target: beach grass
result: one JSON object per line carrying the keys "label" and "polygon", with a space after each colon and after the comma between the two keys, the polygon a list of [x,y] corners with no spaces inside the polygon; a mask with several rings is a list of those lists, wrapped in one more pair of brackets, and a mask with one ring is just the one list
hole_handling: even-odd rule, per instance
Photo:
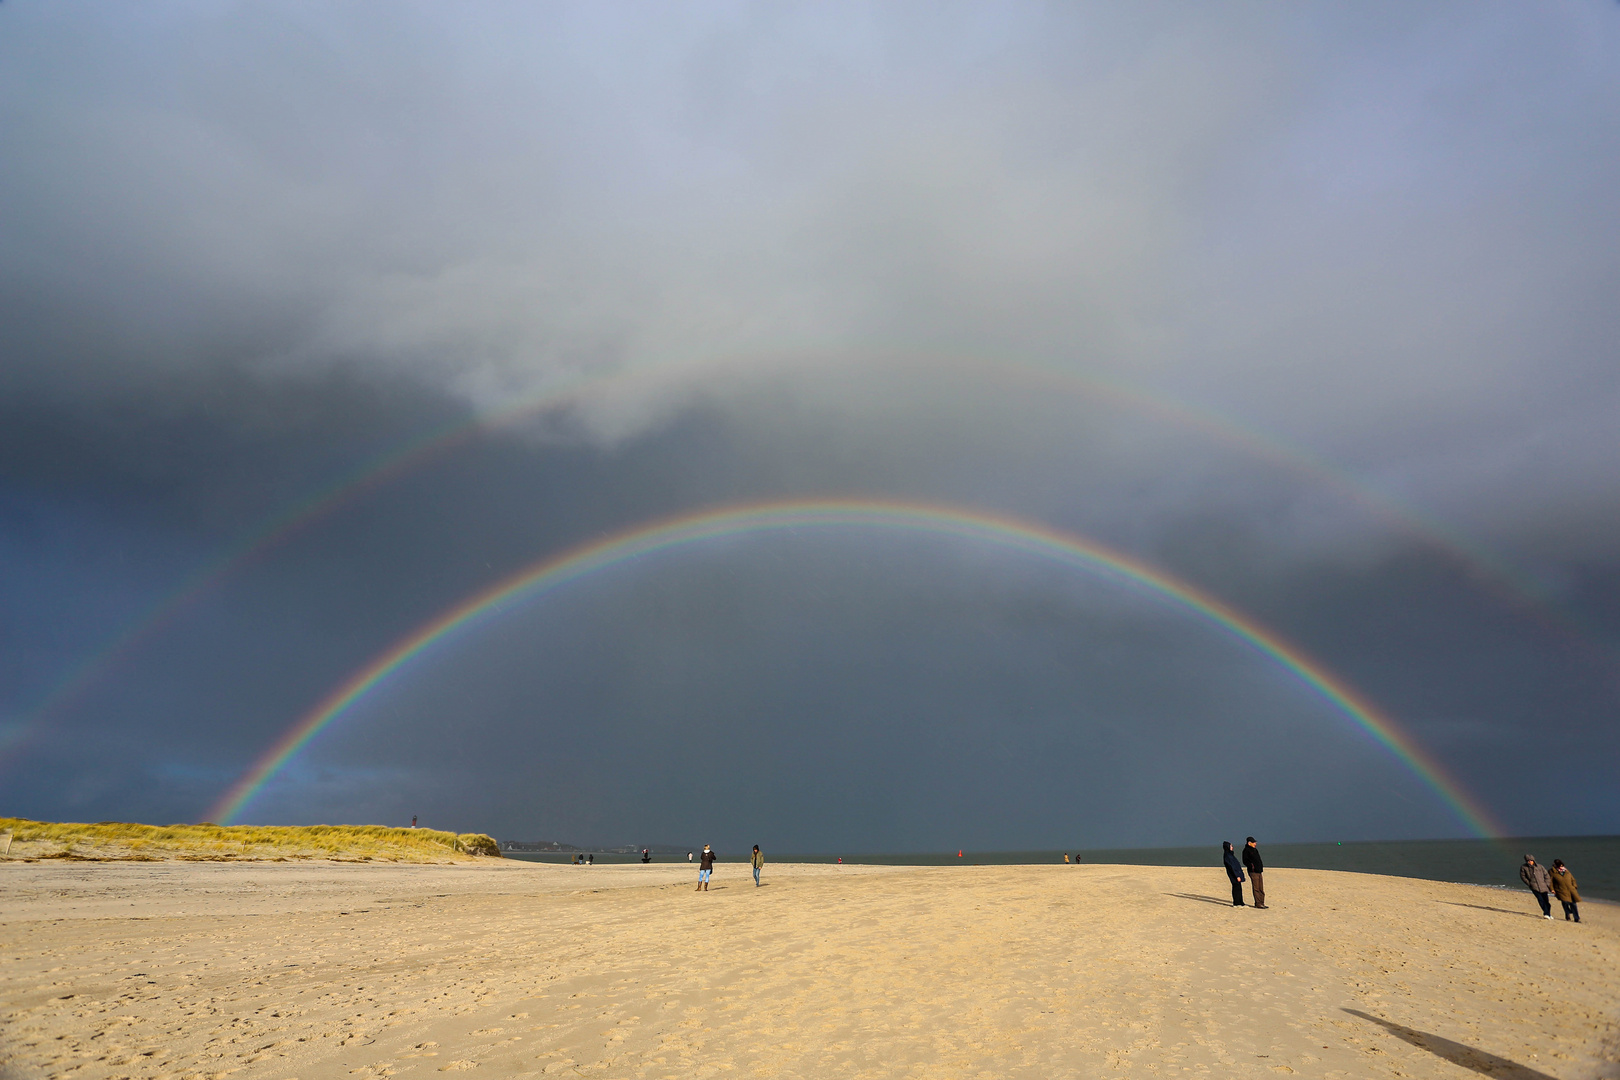
{"label": "beach grass", "polygon": [[[0,817],[0,849],[8,859],[60,859],[94,861],[268,861],[302,859],[403,862],[447,862],[501,856],[497,842],[485,834],[366,825],[264,826],[224,826],[208,823],[158,826],[124,822],[64,823]],[[9,851],[3,838],[10,833]]]}

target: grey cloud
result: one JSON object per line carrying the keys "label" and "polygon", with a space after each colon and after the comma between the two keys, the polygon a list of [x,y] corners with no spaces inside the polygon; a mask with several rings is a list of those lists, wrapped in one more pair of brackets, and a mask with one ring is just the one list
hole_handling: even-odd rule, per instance
{"label": "grey cloud", "polygon": [[1108,12],[838,11],[543,11],[330,10],[292,7],[109,18],[74,9],[12,9],[10,202],[30,209],[11,230],[9,266],[23,271],[47,318],[93,302],[95,318],[153,363],[212,362],[231,352],[273,367],[359,358],[450,385],[486,404],[567,373],[806,350],[952,346],[990,354],[1019,349],[1218,401],[1354,459],[1366,449],[1335,434],[1385,424],[1396,437],[1437,423],[1500,439],[1547,413],[1561,414],[1615,329],[1602,285],[1614,277],[1615,70],[1589,41],[1620,35],[1608,13],[1575,9],[1550,18],[1500,9],[1275,19],[1181,7]]}
{"label": "grey cloud", "polygon": [[[315,5],[127,9],[8,2],[0,6],[0,544],[5,552],[5,717],[21,715],[188,572],[425,433],[556,390],[558,408],[470,436],[462,445],[366,491],[229,579],[63,717],[57,756],[29,792],[98,815],[150,796],[152,812],[183,816],[290,716],[433,612],[536,557],[637,521],[734,500],[849,493],[990,508],[1076,530],[1150,560],[1252,611],[1388,700],[1482,784],[1508,785],[1547,710],[1551,744],[1577,746],[1613,689],[1602,681],[1620,610],[1614,541],[1620,8]],[[888,821],[885,843],[940,842],[919,817],[932,769],[984,796],[994,779],[1045,766],[1040,701],[1074,701],[1074,680],[1054,660],[1026,678],[991,677],[914,697],[858,676],[867,649],[927,681],[890,643],[835,628],[858,604],[808,629],[806,656],[823,657],[848,690],[826,708],[852,718],[886,708],[957,711],[952,745],[998,762],[987,780],[953,772],[944,754],[907,773],[902,749],[853,720],[837,729],[850,782],[806,783],[782,823]],[[313,758],[278,807],[290,814],[375,806],[392,788],[428,785],[467,809],[479,785],[429,770],[435,717],[406,708],[408,734],[387,774],[356,743]],[[720,689],[772,703],[785,729],[809,722],[812,680],[649,685],[668,695],[670,716],[715,735],[763,744]],[[1136,685],[1141,714],[1180,724],[1199,693],[1154,698],[1138,679],[1165,652],[1179,656],[1176,678],[1217,680],[1211,696],[1271,709],[1254,684],[1211,675],[1203,645],[1151,643],[1116,608],[1099,622],[1138,643],[1113,686]],[[1094,757],[1095,802],[1034,800],[1004,819],[1105,812],[1151,740],[1116,715],[1091,718],[1057,758]],[[524,727],[521,663],[497,657],[484,695],[463,672],[443,692],[477,702],[467,722],[492,740],[576,739],[579,754],[605,763],[612,755],[571,729]],[[1356,482],[1410,507],[1541,584],[1597,662],[1396,508],[1368,509]],[[632,596],[579,665],[585,682],[650,665],[670,625]],[[1181,401],[1299,446],[1302,456],[1030,373],[1043,366]],[[1002,623],[976,638],[968,613],[940,656],[985,655],[1013,666],[1020,647],[1048,639]],[[568,721],[618,709],[656,733],[656,708],[627,689],[576,688]],[[717,647],[768,670],[774,652],[686,616],[693,670]],[[868,583],[871,606],[914,628],[928,575]],[[583,807],[571,828],[627,829],[651,803]],[[1422,795],[1371,754],[1354,774],[1419,801]],[[994,747],[992,701],[1012,683],[1022,711]],[[767,583],[714,584],[734,612],[755,611]],[[1219,713],[1212,721],[1288,742],[1272,721]],[[142,767],[165,781],[150,793],[126,765],[134,744],[155,747]],[[1520,805],[1518,819],[1574,829],[1576,819]],[[523,823],[521,799],[480,803],[480,812]],[[112,746],[92,769],[63,747]],[[667,761],[689,762],[691,748],[665,732]],[[804,573],[815,591],[835,588],[839,572]],[[1613,821],[1601,797],[1580,821]]]}

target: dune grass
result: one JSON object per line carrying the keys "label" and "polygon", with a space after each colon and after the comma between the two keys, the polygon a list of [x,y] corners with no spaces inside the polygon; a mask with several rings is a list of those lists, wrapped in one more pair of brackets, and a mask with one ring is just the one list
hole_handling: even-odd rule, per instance
{"label": "dune grass", "polygon": [[19,818],[0,818],[0,836],[10,831],[12,838],[8,859],[152,860],[253,861],[299,859],[334,859],[352,861],[438,862],[461,861],[482,856],[501,857],[497,843],[489,835],[379,826],[221,826],[210,823],[157,826],[123,822],[75,823],[40,822]]}

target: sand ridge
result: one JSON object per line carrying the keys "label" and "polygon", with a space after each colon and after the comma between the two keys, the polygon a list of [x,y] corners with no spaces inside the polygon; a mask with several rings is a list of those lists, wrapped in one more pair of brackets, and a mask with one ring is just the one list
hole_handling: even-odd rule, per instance
{"label": "sand ridge", "polygon": [[1251,1076],[1620,1077],[1620,907],[1588,903],[1580,926],[1534,918],[1528,893],[1324,871],[1268,870],[1269,911],[1230,908],[1220,869],[1113,866],[880,867],[770,864],[757,891],[744,865],[721,863],[714,890],[700,895],[686,864],[567,866],[494,862],[467,866],[100,864],[1,864],[0,1068],[10,1077],[261,1077],[270,1080],[433,1075],[476,1071],[476,1076]]}

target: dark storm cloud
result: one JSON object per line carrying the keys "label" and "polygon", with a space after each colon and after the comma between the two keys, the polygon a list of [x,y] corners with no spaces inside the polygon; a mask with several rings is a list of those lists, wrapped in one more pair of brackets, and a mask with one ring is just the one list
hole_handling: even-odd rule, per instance
{"label": "dark storm cloud", "polygon": [[[390,448],[541,389],[602,376],[573,406],[480,437],[352,500],[236,571],[50,719],[32,745],[21,807],[47,816],[196,816],[280,728],[410,627],[536,557],[630,523],[729,500],[833,493],[967,503],[1074,529],[1153,561],[1254,612],[1363,685],[1525,830],[1614,828],[1613,797],[1574,795],[1566,811],[1521,794],[1514,770],[1610,742],[1620,605],[1615,284],[1620,277],[1620,16],[1611,5],[1272,11],[1240,8],[706,7],[171,7],[161,11],[5,3],[0,30],[0,579],[5,583],[0,748],[76,669],[193,574]],[[355,730],[316,750],[268,806],[283,817],[403,815],[428,790],[444,816],[523,833],[536,818],[607,840],[654,820],[698,762],[715,759],[739,793],[665,818],[683,829],[717,829],[740,805],[800,843],[945,844],[973,821],[1058,844],[1048,818],[1097,822],[1094,839],[1191,839],[1204,824],[1200,761],[1236,738],[1307,812],[1271,819],[1303,839],[1349,819],[1364,836],[1450,828],[1430,795],[1240,653],[1128,605],[1046,603],[999,557],[956,580],[933,550],[895,567],[842,539],[832,563],[771,568],[768,547],[741,552],[732,578],[699,561],[670,563],[672,596],[611,584],[577,641],[538,615],[395,707],[387,747]],[[1299,445],[1292,460],[1118,397],[1030,376],[1031,365],[1124,382]],[[1136,821],[1108,817],[1153,798],[1152,748],[1173,744],[1185,799]],[[592,783],[625,760],[637,781],[593,802]],[[1613,790],[1613,775],[1587,753],[1577,791]],[[1370,513],[1356,482],[1416,509]],[[573,659],[526,665],[524,641]],[[1358,783],[1390,797],[1357,807]]]}
{"label": "dark storm cloud", "polygon": [[[1059,844],[1194,839],[1231,800],[1229,772],[1249,768],[1271,778],[1238,801],[1275,836],[1444,834],[1456,826],[1436,796],[1304,686],[1200,620],[1089,578],[978,547],[838,534],[733,543],[603,575],[505,619],[411,668],[364,701],[255,805],[262,820],[431,817],[522,836],[544,831],[598,841],[643,837],[659,822],[678,840],[700,830],[738,845],[738,818],[770,828],[773,844],[899,847],[1008,842]],[[283,728],[403,634],[523,564],[626,523],[719,502],[779,494],[784,476],[806,489],[939,498],[971,461],[1022,473],[1017,435],[977,436],[970,447],[920,431],[895,455],[895,432],[808,413],[770,436],[700,411],[617,449],[527,445],[495,437],[368,498],[232,581],[93,692],[36,754],[14,797],[62,816],[196,817]],[[1579,790],[1603,790],[1605,753],[1615,738],[1601,681],[1443,562],[1419,553],[1342,567],[1270,565],[1263,530],[1237,513],[1160,523],[1148,556],[1247,607],[1375,695],[1521,828],[1560,832],[1571,818],[1522,782],[1526,761],[1566,760]],[[1132,483],[1130,462],[1107,456],[1061,485],[1044,476],[1000,497],[1037,503],[1067,491],[1077,508],[1063,524],[1120,544],[1142,540],[1138,522],[1116,521]],[[1078,468],[1093,452],[1082,442],[1063,457]]]}

